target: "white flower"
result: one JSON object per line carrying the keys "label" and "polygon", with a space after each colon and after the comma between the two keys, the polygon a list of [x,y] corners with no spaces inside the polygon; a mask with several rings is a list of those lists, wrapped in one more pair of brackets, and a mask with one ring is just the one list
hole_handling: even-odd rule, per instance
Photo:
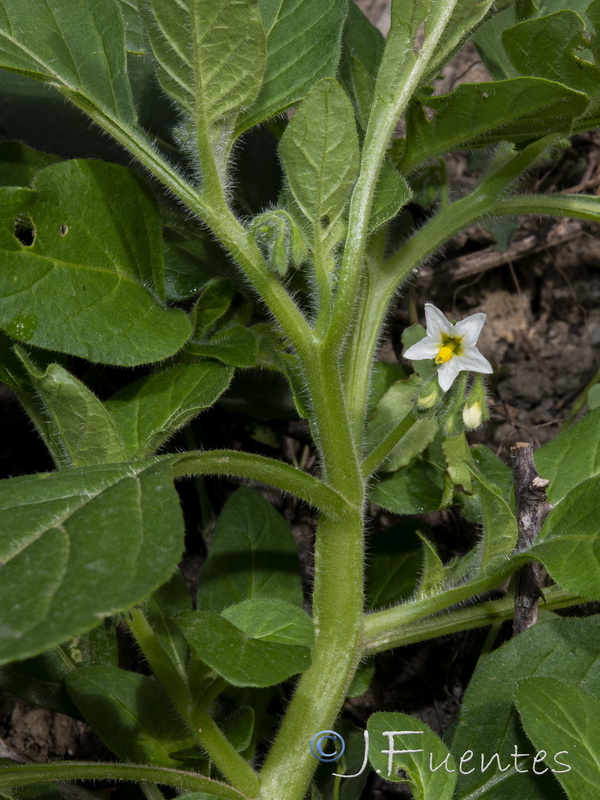
{"label": "white flower", "polygon": [[426,325],[426,336],[407,350],[403,355],[407,358],[414,360],[434,359],[438,369],[438,382],[443,391],[448,391],[461,371],[470,371],[488,374],[493,372],[491,365],[475,346],[486,318],[485,313],[476,313],[454,324],[448,320],[433,304],[427,303],[425,307]]}

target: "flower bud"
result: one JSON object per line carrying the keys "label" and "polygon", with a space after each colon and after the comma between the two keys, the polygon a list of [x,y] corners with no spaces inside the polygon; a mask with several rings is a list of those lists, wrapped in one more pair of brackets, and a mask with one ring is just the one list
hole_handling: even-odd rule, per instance
{"label": "flower bud", "polygon": [[489,418],[489,412],[487,402],[485,387],[481,376],[477,375],[474,383],[467,397],[462,413],[463,422],[467,430],[474,430],[480,427],[483,421]]}
{"label": "flower bud", "polygon": [[468,430],[474,430],[480,427],[483,420],[483,417],[480,403],[477,401],[470,405],[466,403],[463,409],[462,416],[465,427]]}

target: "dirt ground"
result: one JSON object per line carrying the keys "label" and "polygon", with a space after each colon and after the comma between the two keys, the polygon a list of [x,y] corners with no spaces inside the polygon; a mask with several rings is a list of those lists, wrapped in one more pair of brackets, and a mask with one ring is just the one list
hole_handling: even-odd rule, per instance
{"label": "dirt ground", "polygon": [[[479,226],[462,233],[444,253],[422,269],[394,311],[381,355],[395,361],[400,351],[399,335],[408,322],[410,305],[422,316],[423,303],[431,301],[455,319],[483,310],[488,316],[480,342],[481,350],[496,368],[490,384],[492,419],[474,438],[489,445],[505,460],[514,441],[532,441],[536,447],[552,438],[575,410],[577,401],[600,367],[600,229],[594,224],[569,220],[529,218],[521,221],[509,247],[501,252],[489,230]],[[417,715],[441,734],[456,713],[485,637],[485,632],[475,631],[418,645],[378,658],[375,680],[366,695],[348,702],[346,712],[360,727],[374,710],[400,710]],[[38,708],[5,694],[0,694],[0,746],[3,741],[9,757],[38,761],[66,758],[101,758],[102,747],[85,724]],[[579,135],[560,160],[545,165],[528,178],[532,189],[600,194],[600,133]],[[457,81],[490,79],[473,46],[467,46],[447,69],[437,91],[448,91]],[[275,502],[295,525],[305,571],[310,581],[312,524],[299,516],[288,501],[274,497]],[[477,181],[465,156],[447,158],[453,196],[460,196]],[[358,0],[360,4],[384,33],[390,25],[387,0]],[[402,788],[371,778],[364,796],[374,800],[402,796]],[[452,510],[427,520],[433,525],[457,526]],[[20,410],[4,394],[0,396],[3,412],[16,418]],[[284,446],[298,452],[304,447],[301,428],[297,437],[284,439]]]}

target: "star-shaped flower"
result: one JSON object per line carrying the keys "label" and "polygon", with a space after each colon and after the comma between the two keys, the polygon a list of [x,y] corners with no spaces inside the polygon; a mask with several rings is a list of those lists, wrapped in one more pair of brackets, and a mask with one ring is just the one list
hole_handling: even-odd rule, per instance
{"label": "star-shaped flower", "polygon": [[426,336],[403,353],[406,358],[417,360],[434,359],[438,369],[438,382],[443,391],[448,391],[461,370],[489,374],[493,372],[491,365],[475,346],[486,318],[486,313],[476,313],[456,323],[451,322],[432,303],[427,303],[425,307],[426,325]]}

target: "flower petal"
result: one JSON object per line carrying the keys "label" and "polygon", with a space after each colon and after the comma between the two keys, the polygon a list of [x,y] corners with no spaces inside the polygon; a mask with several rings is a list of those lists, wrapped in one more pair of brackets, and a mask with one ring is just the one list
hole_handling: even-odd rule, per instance
{"label": "flower petal", "polygon": [[438,381],[440,386],[444,392],[448,391],[451,387],[462,368],[459,362],[460,361],[459,357],[454,357],[438,367]]}
{"label": "flower petal", "polygon": [[435,358],[439,349],[439,345],[432,339],[428,335],[413,345],[403,354],[405,358],[413,360],[421,360]]}
{"label": "flower petal", "polygon": [[430,303],[425,303],[425,311],[427,335],[435,340],[441,340],[441,333],[453,334],[455,329],[452,324],[437,307]]}
{"label": "flower petal", "polygon": [[460,370],[466,370],[486,374],[490,374],[493,372],[493,368],[486,358],[474,347],[465,348],[463,355],[459,356],[452,360],[458,361],[460,365]]}
{"label": "flower petal", "polygon": [[478,339],[487,316],[484,312],[480,312],[469,316],[455,324],[455,335],[463,337],[463,342],[466,347],[474,346]]}

